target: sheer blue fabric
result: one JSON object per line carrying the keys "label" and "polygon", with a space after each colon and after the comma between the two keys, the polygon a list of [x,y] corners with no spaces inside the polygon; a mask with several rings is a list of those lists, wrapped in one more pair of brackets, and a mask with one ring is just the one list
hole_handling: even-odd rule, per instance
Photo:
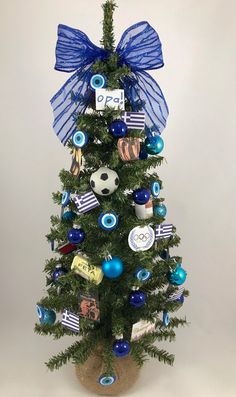
{"label": "sheer blue fabric", "polygon": [[[143,111],[146,113],[145,130],[148,136],[161,133],[165,127],[168,114],[168,108],[161,89],[155,81],[145,70],[157,69],[164,65],[159,37],[155,30],[145,21],[133,25],[124,32],[118,45],[116,50],[119,56],[120,65],[125,64],[131,68],[132,72],[130,76],[124,78],[121,82],[125,91],[125,93],[131,104],[133,111],[140,110],[140,103]],[[77,115],[84,113],[88,105],[91,100],[92,94],[89,88],[89,82],[92,75],[92,65],[99,59],[105,60],[110,54],[107,50],[95,46],[83,32],[64,25],[59,25],[58,30],[58,38],[56,48],[56,62],[55,69],[60,71],[69,72],[76,71],[50,101],[54,112],[54,121],[53,125],[55,132],[64,146],[75,130]]]}

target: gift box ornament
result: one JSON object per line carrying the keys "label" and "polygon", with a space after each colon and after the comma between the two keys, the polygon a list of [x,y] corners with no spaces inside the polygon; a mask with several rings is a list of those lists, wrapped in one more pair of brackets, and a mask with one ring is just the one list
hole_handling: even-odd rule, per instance
{"label": "gift box ornament", "polygon": [[118,141],[118,150],[120,158],[124,161],[128,161],[137,160],[139,159],[140,145],[140,139],[138,138],[134,138],[130,137],[128,138],[120,138]]}
{"label": "gift box ornament", "polygon": [[77,274],[86,279],[96,284],[96,285],[100,284],[103,278],[103,273],[100,267],[95,266],[89,263],[88,259],[85,257],[81,255],[76,255],[73,260],[71,267],[71,271],[72,270]]}

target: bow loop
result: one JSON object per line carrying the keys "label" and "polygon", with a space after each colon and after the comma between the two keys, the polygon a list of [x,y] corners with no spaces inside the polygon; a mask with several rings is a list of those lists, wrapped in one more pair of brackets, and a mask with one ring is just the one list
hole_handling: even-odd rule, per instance
{"label": "bow loop", "polygon": [[143,21],[129,27],[123,34],[118,45],[116,50],[119,55],[121,63],[124,63],[130,67],[133,71],[140,70],[148,70],[160,68],[164,65],[162,53],[161,44],[159,37],[156,31],[152,28],[148,22]]}
{"label": "bow loop", "polygon": [[56,46],[56,60],[55,69],[61,71],[68,72],[72,72],[76,70],[84,67],[90,63],[94,63],[95,59],[106,59],[109,53],[104,49],[98,47],[91,42],[86,34],[79,30],[70,27],[65,25],[60,24],[58,27],[58,38]]}

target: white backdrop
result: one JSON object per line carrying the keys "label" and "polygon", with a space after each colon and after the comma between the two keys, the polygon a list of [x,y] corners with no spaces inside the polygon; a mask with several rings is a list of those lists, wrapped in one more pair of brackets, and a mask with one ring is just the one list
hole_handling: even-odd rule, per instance
{"label": "white backdrop", "polygon": [[[176,356],[175,366],[170,368],[152,360],[144,367],[140,380],[128,395],[174,397],[234,397],[236,392],[235,369],[235,297],[234,290],[236,273],[234,261],[235,183],[235,112],[235,93],[236,29],[235,24],[236,2],[228,0],[118,0],[119,8],[115,13],[116,39],[130,24],[146,19],[158,31],[163,44],[165,67],[152,73],[159,83],[166,97],[170,110],[168,125],[163,134],[166,146],[164,154],[167,161],[159,171],[164,183],[164,195],[168,209],[168,221],[176,224],[182,243],[177,252],[183,256],[183,265],[188,272],[187,286],[192,293],[179,314],[187,316],[191,326],[178,330],[176,343],[167,346]],[[45,258],[51,257],[50,248],[43,237],[49,230],[49,216],[59,210],[51,202],[51,192],[61,188],[57,174],[59,170],[70,165],[70,156],[55,136],[51,127],[52,115],[49,100],[69,75],[53,71],[57,24],[63,23],[82,30],[98,45],[101,36],[102,0],[1,0],[0,30],[1,78],[1,178],[2,196],[1,237],[1,329],[0,392],[5,397],[16,397],[21,393],[25,397],[64,396],[71,397],[88,394],[78,384],[71,365],[51,374],[47,371],[43,363],[52,354],[61,350],[71,342],[70,338],[56,342],[33,334],[33,325],[36,320],[35,303],[43,294],[45,282],[42,272]]]}

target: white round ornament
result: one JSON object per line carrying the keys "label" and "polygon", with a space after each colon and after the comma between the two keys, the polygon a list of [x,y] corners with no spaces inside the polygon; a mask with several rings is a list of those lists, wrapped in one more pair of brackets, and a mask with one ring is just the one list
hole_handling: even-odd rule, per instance
{"label": "white round ornament", "polygon": [[90,184],[94,192],[102,196],[108,196],[114,192],[118,187],[119,183],[119,179],[118,175],[115,171],[110,169],[106,167],[101,167],[91,175],[90,180]]}
{"label": "white round ornament", "polygon": [[128,241],[130,248],[134,251],[145,251],[151,248],[155,240],[155,233],[153,229],[149,226],[143,226],[145,227],[137,226],[131,230],[128,237]]}

